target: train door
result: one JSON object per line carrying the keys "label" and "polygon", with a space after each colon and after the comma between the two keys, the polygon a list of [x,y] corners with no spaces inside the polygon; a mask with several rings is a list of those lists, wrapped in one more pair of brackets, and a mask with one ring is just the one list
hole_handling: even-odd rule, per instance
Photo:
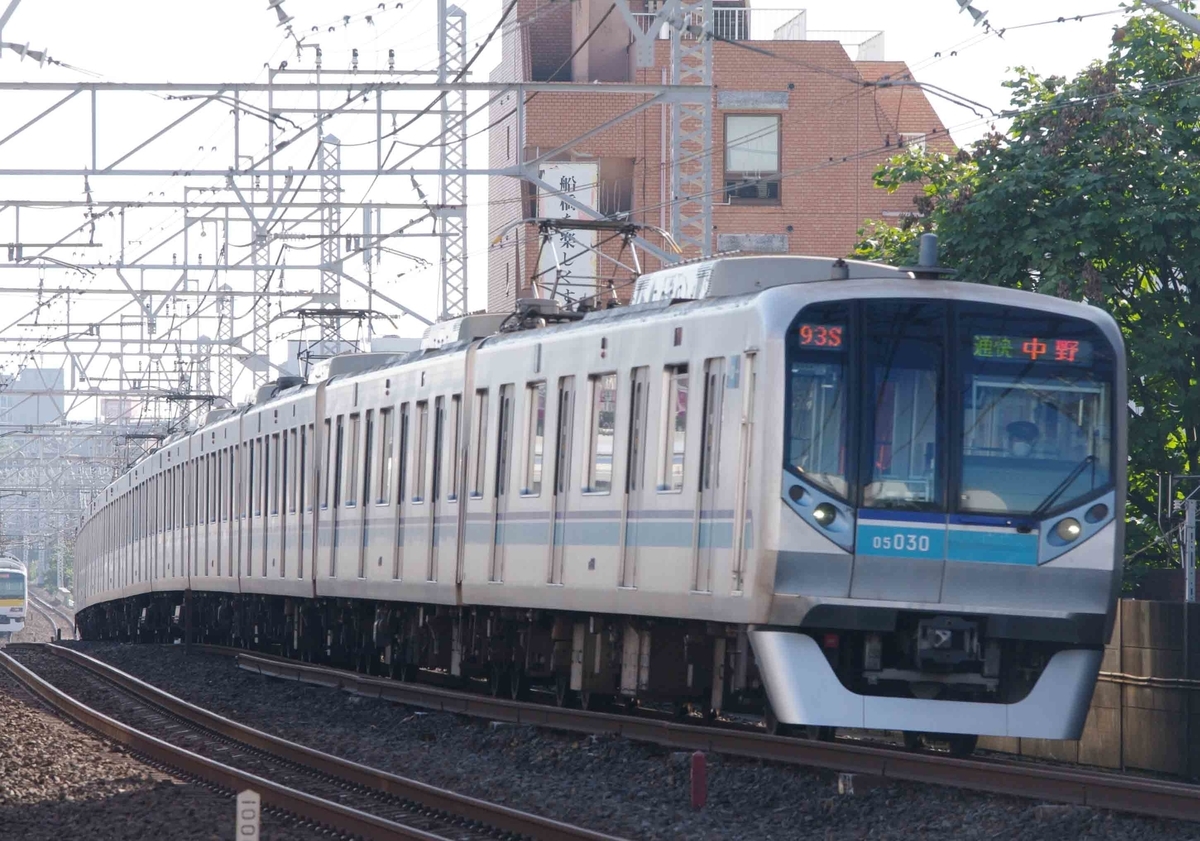
{"label": "train door", "polygon": [[435,402],[433,425],[431,478],[431,488],[428,509],[428,526],[427,533],[429,537],[428,557],[426,581],[437,581],[439,546],[439,537],[437,523],[443,479],[442,473],[445,430],[445,405],[443,397],[436,397]]}
{"label": "train door", "polygon": [[699,482],[698,480],[697,516],[694,542],[695,550],[694,573],[692,589],[699,592],[709,592],[711,588],[711,573],[718,554],[718,548],[723,544],[721,512],[717,509],[720,465],[721,420],[724,390],[724,358],[713,358],[705,362]]}
{"label": "train door", "polygon": [[361,457],[356,459],[358,466],[352,469],[352,477],[360,465],[363,474],[360,479],[353,480],[358,494],[360,525],[358,529],[357,574],[360,579],[366,577],[366,558],[370,535],[368,514],[371,510],[371,491],[372,469],[375,442],[374,411],[369,409],[365,411],[363,448]]}
{"label": "train door", "polygon": [[572,447],[574,428],[573,416],[574,410],[574,376],[560,377],[557,404],[557,422],[554,491],[554,507],[551,566],[548,583],[562,585],[563,569],[566,541],[566,532],[572,459]]}
{"label": "train door", "polygon": [[638,537],[639,515],[644,508],[645,497],[648,492],[645,481],[645,467],[648,431],[647,427],[649,394],[649,367],[633,368],[631,383],[631,406],[627,456],[626,487],[622,505],[622,550],[620,580],[620,587],[635,587],[638,556]]}
{"label": "train door", "polygon": [[[499,394],[496,469],[494,494],[495,498],[489,580],[495,582],[504,581],[505,537],[504,531],[508,506],[513,438],[514,384],[501,385]],[[477,458],[482,459],[485,453],[482,449]]]}
{"label": "train door", "polygon": [[298,495],[297,539],[296,543],[297,561],[297,578],[301,579],[305,578],[305,564],[307,544],[306,538],[309,533],[309,524],[311,520],[312,502],[310,488],[311,458],[310,449],[313,445],[314,424],[302,425],[299,429],[299,438],[297,482],[296,491]]}

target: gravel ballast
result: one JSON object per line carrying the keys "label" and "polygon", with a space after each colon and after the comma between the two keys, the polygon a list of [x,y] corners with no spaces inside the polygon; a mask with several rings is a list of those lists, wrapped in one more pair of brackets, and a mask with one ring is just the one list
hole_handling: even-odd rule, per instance
{"label": "gravel ballast", "polygon": [[[24,841],[157,841],[167,839],[186,841],[221,841],[234,838],[234,798],[147,764],[120,747],[71,725],[30,700],[7,673],[0,673],[0,835]],[[273,814],[263,816],[262,838],[277,841],[314,841],[328,836],[290,825],[290,820]]]}
{"label": "gravel ballast", "polygon": [[591,737],[417,710],[320,687],[267,678],[237,669],[232,658],[198,654],[186,657],[180,647],[77,644],[83,650],[187,700],[248,725],[359,762],[487,800],[632,839],[771,841],[778,839],[901,839],[931,837],[962,839],[1200,839],[1200,825],[896,781],[854,796],[838,796],[832,772],[709,754],[707,807],[694,812],[689,805],[689,755],[613,737]]}

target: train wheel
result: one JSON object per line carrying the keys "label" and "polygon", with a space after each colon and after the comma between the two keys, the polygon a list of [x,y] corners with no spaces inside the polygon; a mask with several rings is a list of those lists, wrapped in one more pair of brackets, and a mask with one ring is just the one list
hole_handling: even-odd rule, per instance
{"label": "train wheel", "polygon": [[948,735],[943,738],[947,744],[948,750],[951,756],[960,757],[966,757],[971,755],[975,751],[978,739],[978,735],[958,734]]}
{"label": "train wheel", "polygon": [[491,696],[495,697],[499,697],[504,694],[508,687],[509,681],[509,668],[506,664],[498,663],[492,663],[490,666],[488,686]]}
{"label": "train wheel", "polygon": [[599,693],[589,690],[584,690],[580,692],[580,705],[584,710],[593,711],[600,711],[608,709],[613,704],[613,697],[609,694],[603,693]]}
{"label": "train wheel", "polygon": [[528,680],[523,667],[517,664],[513,664],[508,672],[508,677],[509,695],[512,700],[523,701],[528,698]]}
{"label": "train wheel", "polygon": [[559,707],[567,707],[572,706],[575,700],[575,692],[570,689],[570,677],[569,672],[564,671],[556,673],[555,684],[555,694],[556,702]]}

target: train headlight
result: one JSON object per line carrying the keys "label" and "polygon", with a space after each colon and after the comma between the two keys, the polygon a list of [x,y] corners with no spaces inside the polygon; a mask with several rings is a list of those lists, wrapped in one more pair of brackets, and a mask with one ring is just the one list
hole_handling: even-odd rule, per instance
{"label": "train headlight", "polygon": [[820,525],[824,527],[829,527],[835,520],[837,516],[837,511],[835,507],[829,503],[825,502],[816,506],[812,515],[814,520]]}
{"label": "train headlight", "polygon": [[1078,520],[1069,516],[1058,522],[1055,528],[1055,532],[1058,537],[1065,542],[1071,542],[1078,538],[1082,532],[1082,527]]}

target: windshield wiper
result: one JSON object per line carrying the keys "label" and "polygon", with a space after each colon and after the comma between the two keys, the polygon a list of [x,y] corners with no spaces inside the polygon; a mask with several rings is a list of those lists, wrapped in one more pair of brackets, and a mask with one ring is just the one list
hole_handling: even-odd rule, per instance
{"label": "windshield wiper", "polygon": [[1050,507],[1081,474],[1090,465],[1099,461],[1095,455],[1089,454],[1082,459],[1071,471],[1029,515],[1033,517],[1041,517]]}

